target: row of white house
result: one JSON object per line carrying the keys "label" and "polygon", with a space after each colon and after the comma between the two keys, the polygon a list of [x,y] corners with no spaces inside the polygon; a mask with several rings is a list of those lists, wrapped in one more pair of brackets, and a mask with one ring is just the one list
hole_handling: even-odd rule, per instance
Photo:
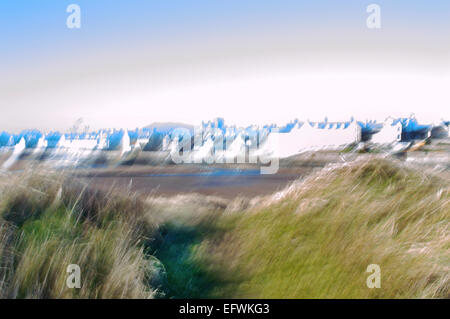
{"label": "row of white house", "polygon": [[[256,149],[260,152],[269,153],[282,158],[291,156],[307,150],[330,149],[337,149],[366,140],[368,135],[372,143],[385,144],[391,144],[407,139],[421,139],[432,136],[433,132],[440,137],[448,136],[449,122],[443,122],[439,125],[420,125],[414,117],[408,118],[389,118],[383,123],[378,123],[373,121],[364,123],[351,119],[345,122],[330,122],[326,119],[321,122],[312,122],[308,120],[303,122],[297,120],[284,127],[269,125],[261,127],[253,126],[245,128],[238,128],[234,126],[225,126],[224,121],[220,119],[203,124],[191,133],[200,137],[200,143],[193,143],[191,151],[196,160],[210,155],[218,149],[224,158],[232,158],[251,149]],[[7,136],[0,136],[0,149],[13,150],[8,165],[26,151],[37,154],[48,149],[52,155],[66,158],[68,162],[72,162],[76,159],[90,156],[92,151],[115,150],[124,155],[135,150],[154,150],[171,152],[179,147],[180,135],[174,134],[174,130],[162,133],[154,132],[149,133],[129,132],[125,130],[117,131],[108,130],[94,133],[47,135],[34,131],[31,135],[25,135],[21,137]],[[218,146],[217,132],[223,134],[223,148]]]}
{"label": "row of white house", "polygon": [[268,135],[267,144],[263,147],[269,150],[273,150],[282,158],[291,156],[306,150],[329,149],[335,149],[361,141],[361,127],[353,120],[349,122],[337,123],[315,123],[308,121],[302,123],[298,123],[287,133],[272,134]]}

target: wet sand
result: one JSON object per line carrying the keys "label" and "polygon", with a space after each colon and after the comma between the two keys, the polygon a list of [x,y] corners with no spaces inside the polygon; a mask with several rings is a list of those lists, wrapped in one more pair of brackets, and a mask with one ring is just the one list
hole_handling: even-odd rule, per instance
{"label": "wet sand", "polygon": [[121,167],[106,169],[90,170],[75,173],[74,177],[89,183],[93,187],[108,191],[112,185],[119,188],[128,188],[144,196],[152,195],[169,196],[180,194],[196,193],[206,195],[213,195],[225,198],[233,198],[237,196],[246,197],[251,197],[270,194],[284,188],[290,183],[311,173],[316,168],[310,167],[280,168],[276,174],[270,175],[261,175],[258,167],[235,169],[237,168],[179,165],[154,167],[144,166]]}
{"label": "wet sand", "polygon": [[[151,151],[141,155],[141,161],[134,161],[133,165],[122,165],[114,167],[80,170],[74,171],[74,177],[85,181],[97,188],[107,190],[113,185],[120,188],[129,188],[145,196],[150,195],[171,196],[179,194],[195,193],[219,196],[225,198],[233,198],[237,196],[246,197],[254,197],[260,195],[267,195],[283,189],[292,182],[306,176],[330,163],[343,162],[342,155],[338,152],[333,151],[329,152],[308,152],[280,161],[278,170],[276,174],[260,175],[261,164],[215,164],[211,165],[189,164],[177,165],[173,164],[145,165],[141,163],[153,163],[158,162],[151,159]],[[355,159],[358,155],[354,154],[347,156],[349,160]],[[146,160],[142,160],[145,154]]]}
{"label": "wet sand", "polygon": [[[331,163],[342,163],[365,157],[371,157],[371,154],[343,153],[332,151],[316,151],[303,153],[280,161],[278,173],[271,175],[260,175],[260,165],[254,164],[216,164],[212,165],[190,164],[184,164],[178,165],[167,163],[167,154],[162,152],[144,152],[128,164],[111,160],[118,155],[113,152],[107,152],[99,154],[107,159],[103,162],[98,160],[91,162],[83,168],[64,169],[62,170],[71,175],[74,179],[89,183],[92,187],[107,191],[113,186],[125,190],[131,190],[145,196],[151,195],[164,196],[171,196],[179,194],[197,193],[205,195],[213,195],[225,198],[244,197],[252,197],[271,194],[284,188],[295,180],[303,178]],[[449,146],[443,147],[442,142],[436,146],[432,145],[427,147],[440,147],[426,152],[419,152],[409,153],[402,161],[428,167],[438,166],[449,170]],[[49,160],[37,161],[31,156],[24,156],[20,157],[10,168],[10,172],[19,172],[30,167],[34,169],[48,169]],[[0,164],[4,162],[13,152],[1,152],[0,157]]]}

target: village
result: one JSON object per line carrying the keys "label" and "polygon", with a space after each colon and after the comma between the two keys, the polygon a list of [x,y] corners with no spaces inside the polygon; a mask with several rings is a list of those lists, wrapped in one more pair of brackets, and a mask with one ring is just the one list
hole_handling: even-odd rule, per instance
{"label": "village", "polygon": [[142,153],[157,153],[162,162],[172,161],[176,163],[176,159],[184,156],[184,162],[203,163],[257,163],[258,157],[275,158],[288,158],[303,152],[312,151],[335,150],[339,151],[352,149],[359,151],[377,149],[382,149],[394,152],[402,152],[423,146],[433,140],[444,140],[449,138],[449,121],[442,120],[439,124],[422,124],[412,115],[407,118],[387,118],[384,122],[368,121],[359,121],[352,118],[344,122],[332,122],[326,118],[319,122],[295,120],[283,126],[272,125],[244,127],[226,126],[223,118],[217,118],[212,121],[202,122],[200,126],[170,127],[150,127],[132,130],[105,129],[93,132],[88,131],[64,133],[55,132],[43,133],[37,130],[24,131],[18,134],[0,133],[0,165],[3,170],[8,170],[18,159],[25,158],[52,163],[55,167],[65,167],[76,166],[88,163],[98,163],[99,158],[107,156],[109,163],[128,163]]}

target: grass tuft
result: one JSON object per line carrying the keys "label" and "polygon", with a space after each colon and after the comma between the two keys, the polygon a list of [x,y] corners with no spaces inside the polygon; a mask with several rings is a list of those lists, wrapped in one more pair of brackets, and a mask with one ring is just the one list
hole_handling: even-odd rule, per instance
{"label": "grass tuft", "polygon": [[[158,288],[150,285],[153,277],[160,276],[158,268],[154,267],[154,258],[149,254],[153,242],[157,234],[157,228],[144,204],[133,194],[125,194],[113,190],[103,193],[68,180],[63,176],[55,175],[49,176],[34,172],[16,176],[7,184],[15,187],[2,187],[0,202],[0,296],[4,298],[149,298],[157,296]],[[71,264],[77,264],[81,270],[82,287],[78,289],[67,288],[66,281],[68,277],[67,268]]]}

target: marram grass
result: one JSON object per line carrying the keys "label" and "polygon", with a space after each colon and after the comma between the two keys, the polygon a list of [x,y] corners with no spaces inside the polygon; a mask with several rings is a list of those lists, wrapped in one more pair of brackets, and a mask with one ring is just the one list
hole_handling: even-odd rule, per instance
{"label": "marram grass", "polygon": [[[448,175],[437,176],[431,173],[410,169],[387,160],[373,159],[325,169],[293,184],[277,194],[246,200],[241,198],[231,201],[198,195],[186,195],[169,198],[153,197],[143,200],[132,193],[120,191],[100,192],[56,174],[28,173],[0,178],[0,298],[151,298],[155,297],[298,298],[450,298],[450,187]],[[68,264],[79,264],[83,286],[79,289],[67,288]],[[381,288],[367,288],[367,267],[375,263],[381,268]]]}
{"label": "marram grass", "polygon": [[[199,297],[271,298],[450,298],[450,187],[448,177],[440,177],[401,167],[386,160],[375,159],[323,170],[275,195],[256,199],[247,209],[224,213],[214,221],[214,232],[208,215],[208,228],[200,227],[206,223],[197,223],[196,240],[179,239],[170,244],[170,249],[160,254],[161,260],[169,267],[177,264],[183,266],[173,270],[175,275],[168,274],[173,293],[183,297],[194,294]],[[366,279],[372,273],[365,272],[370,264],[378,264],[381,270],[381,288],[367,288]],[[169,226],[175,228],[181,225],[172,222]],[[186,279],[197,279],[194,285]],[[188,219],[186,227],[192,227]],[[205,278],[210,278],[210,282],[205,282]]]}
{"label": "marram grass", "polygon": [[[34,173],[15,177],[2,187],[0,201],[0,264],[0,296],[4,298],[152,298],[158,290],[149,284],[156,270],[152,268],[151,257],[143,251],[152,241],[145,236],[152,236],[155,227],[146,215],[145,206],[132,194],[121,194],[116,192],[104,193],[94,191],[55,175],[48,177]],[[68,277],[67,268],[71,264],[77,264],[81,271],[82,287],[78,289],[68,288],[66,281]]]}

